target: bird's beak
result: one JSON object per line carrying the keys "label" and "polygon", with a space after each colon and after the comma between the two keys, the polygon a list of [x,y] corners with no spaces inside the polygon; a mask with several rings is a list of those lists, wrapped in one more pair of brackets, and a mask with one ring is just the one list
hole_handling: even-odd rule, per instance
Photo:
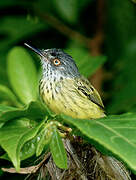
{"label": "bird's beak", "polygon": [[26,43],[23,44],[26,46],[36,53],[42,57],[44,57],[45,59],[45,57],[42,52],[42,51],[38,49],[33,47]]}

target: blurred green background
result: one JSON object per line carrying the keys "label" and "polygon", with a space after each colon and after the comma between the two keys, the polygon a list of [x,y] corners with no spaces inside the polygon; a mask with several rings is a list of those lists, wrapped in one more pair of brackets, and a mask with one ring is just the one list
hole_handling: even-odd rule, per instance
{"label": "blurred green background", "polygon": [[[15,46],[23,46],[24,42],[42,49],[51,48],[61,48],[73,56],[77,63],[81,72],[91,80],[93,85],[94,85],[101,95],[104,102],[107,114],[119,114],[125,112],[136,111],[136,2],[133,0],[112,0],[108,1],[102,0],[29,0],[7,0],[3,1],[1,0],[0,3],[0,77],[0,83],[11,88],[7,75],[6,65],[8,52]],[[40,63],[37,59],[37,56],[28,50],[32,56],[37,67],[37,71],[40,71]],[[6,103],[1,100],[0,98],[0,103]]]}

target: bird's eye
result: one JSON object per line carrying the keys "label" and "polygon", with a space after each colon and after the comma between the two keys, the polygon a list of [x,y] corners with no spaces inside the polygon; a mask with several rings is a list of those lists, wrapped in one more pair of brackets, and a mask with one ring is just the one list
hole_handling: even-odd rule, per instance
{"label": "bird's eye", "polygon": [[53,52],[52,51],[51,56],[56,56],[56,54],[57,53]]}
{"label": "bird's eye", "polygon": [[60,60],[58,59],[54,59],[53,62],[55,66],[57,66],[61,64]]}

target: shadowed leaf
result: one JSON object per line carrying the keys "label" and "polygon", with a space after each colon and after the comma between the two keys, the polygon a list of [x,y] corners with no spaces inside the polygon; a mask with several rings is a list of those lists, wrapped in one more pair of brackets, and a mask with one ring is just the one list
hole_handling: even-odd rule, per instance
{"label": "shadowed leaf", "polygon": [[32,119],[39,119],[39,120],[44,118],[45,116],[49,116],[48,112],[44,106],[44,105],[39,102],[31,102],[30,104],[25,107],[20,108],[16,108],[4,105],[1,104],[0,107],[0,122],[3,123],[7,122],[8,121],[16,118],[25,117]]}

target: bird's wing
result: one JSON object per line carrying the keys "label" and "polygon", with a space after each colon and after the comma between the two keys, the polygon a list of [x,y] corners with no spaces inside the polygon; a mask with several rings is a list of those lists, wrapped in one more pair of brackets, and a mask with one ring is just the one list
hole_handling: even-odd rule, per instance
{"label": "bird's wing", "polygon": [[80,94],[81,95],[88,99],[99,106],[100,108],[104,109],[104,106],[100,96],[96,89],[94,88],[86,78],[82,76],[83,77],[81,77],[77,79],[76,79],[75,83],[76,81],[76,86],[77,90]]}

